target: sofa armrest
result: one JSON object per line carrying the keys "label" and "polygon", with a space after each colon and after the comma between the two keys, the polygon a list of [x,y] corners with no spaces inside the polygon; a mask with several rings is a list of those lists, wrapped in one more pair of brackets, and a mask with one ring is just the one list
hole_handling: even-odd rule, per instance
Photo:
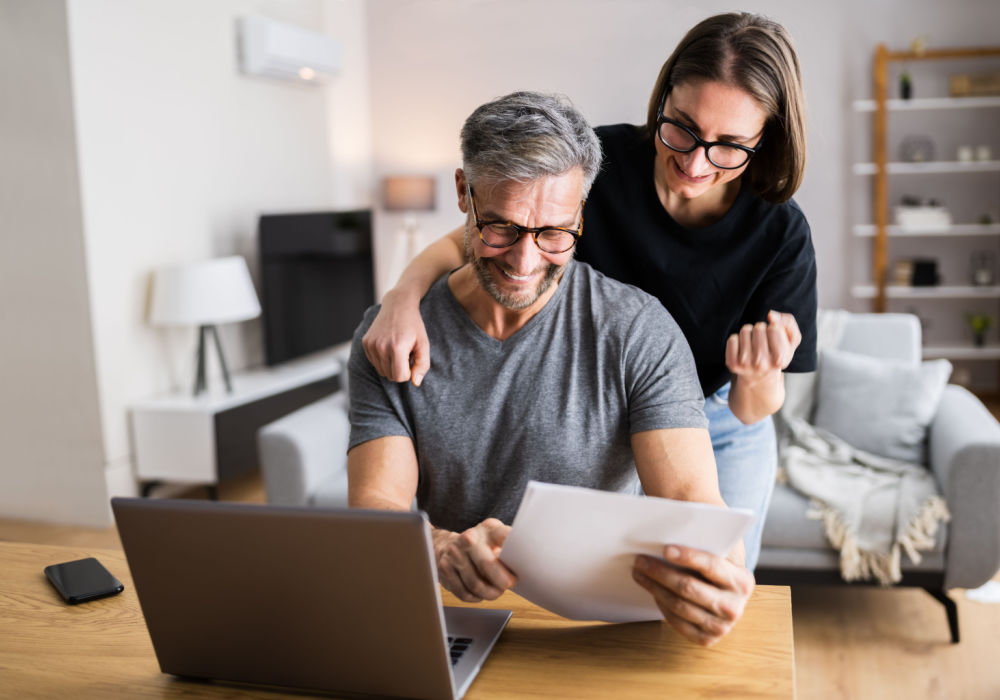
{"label": "sofa armrest", "polygon": [[979,399],[966,390],[955,385],[947,385],[929,432],[930,466],[944,491],[952,517],[949,527],[946,580],[946,587],[975,588],[990,580],[1000,568],[1000,510],[996,507],[1000,500],[1000,425]]}
{"label": "sofa armrest", "polygon": [[337,392],[293,412],[261,428],[256,434],[267,503],[282,505],[308,505],[317,486],[336,472],[346,469],[346,457],[350,428],[348,417],[346,393]]}

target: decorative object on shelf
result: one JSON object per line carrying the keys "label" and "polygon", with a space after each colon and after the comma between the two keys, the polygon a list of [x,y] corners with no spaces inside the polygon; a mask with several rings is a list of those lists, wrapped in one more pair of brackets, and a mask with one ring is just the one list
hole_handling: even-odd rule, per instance
{"label": "decorative object on shelf", "polygon": [[894,208],[894,216],[896,224],[902,228],[912,230],[917,229],[940,228],[950,226],[952,222],[951,214],[937,199],[919,197],[911,195],[904,195],[900,201],[900,205]]}
{"label": "decorative object on shelf", "polygon": [[910,135],[903,138],[900,145],[899,152],[900,159],[905,162],[926,162],[933,161],[935,156],[935,146],[933,140],[929,137],[925,135]]}
{"label": "decorative object on shelf", "polygon": [[401,175],[383,177],[382,181],[383,195],[383,205],[386,211],[402,212],[404,216],[402,231],[406,261],[410,260],[417,252],[417,240],[419,228],[414,213],[420,211],[431,211],[435,209],[435,180],[433,176]]}
{"label": "decorative object on shelf", "polygon": [[987,144],[977,145],[975,153],[977,161],[984,162],[992,160],[992,150],[990,145]]}
{"label": "decorative object on shelf", "polygon": [[913,259],[913,265],[912,286],[936,286],[940,283],[940,278],[937,267],[937,261],[933,259]]}
{"label": "decorative object on shelf", "polygon": [[989,286],[993,285],[996,277],[995,270],[995,256],[992,250],[979,250],[973,252],[971,258],[970,271],[971,283],[975,286]]}
{"label": "decorative object on shelf", "polygon": [[908,71],[904,70],[900,75],[899,90],[901,99],[908,100],[912,97],[912,82],[911,77]]}
{"label": "decorative object on shelf", "polygon": [[1000,70],[975,74],[954,74],[949,77],[949,92],[952,97],[975,97],[1000,95]]}
{"label": "decorative object on shelf", "polygon": [[959,162],[963,162],[965,163],[973,161],[974,153],[973,147],[970,145],[959,145],[956,150],[956,157]]}
{"label": "decorative object on shelf", "polygon": [[985,337],[987,332],[994,322],[994,318],[988,314],[981,314],[966,313],[966,319],[973,333],[973,342],[976,347],[983,347],[985,344]]}
{"label": "decorative object on shelf", "polygon": [[232,392],[231,381],[216,327],[217,324],[249,320],[260,315],[261,309],[244,257],[233,256],[159,268],[154,274],[149,320],[153,325],[168,326],[198,325],[197,368],[193,394],[197,396],[206,389],[206,346],[209,333],[214,340],[227,392]]}
{"label": "decorative object on shelf", "polygon": [[977,223],[981,225],[987,226],[992,225],[994,221],[994,217],[989,213],[984,213],[978,218]]}
{"label": "decorative object on shelf", "polygon": [[911,286],[913,277],[913,261],[908,259],[899,259],[894,262],[892,279],[891,284],[898,286]]}

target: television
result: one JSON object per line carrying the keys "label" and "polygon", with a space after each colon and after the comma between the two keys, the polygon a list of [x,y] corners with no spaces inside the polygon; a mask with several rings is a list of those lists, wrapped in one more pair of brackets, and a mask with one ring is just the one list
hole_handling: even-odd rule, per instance
{"label": "television", "polygon": [[261,215],[258,226],[265,361],[267,365],[272,366],[349,341],[367,308],[374,303],[371,210]]}

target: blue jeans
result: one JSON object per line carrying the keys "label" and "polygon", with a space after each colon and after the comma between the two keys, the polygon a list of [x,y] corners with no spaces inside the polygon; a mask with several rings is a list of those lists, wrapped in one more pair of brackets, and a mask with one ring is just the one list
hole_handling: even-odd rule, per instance
{"label": "blue jeans", "polygon": [[759,557],[764,521],[774,487],[777,465],[777,449],[773,419],[769,417],[752,425],[745,425],[729,410],[728,399],[731,386],[729,382],[713,395],[705,398],[705,412],[709,420],[709,429],[717,466],[721,494],[728,506],[750,509],[757,515],[756,520],[744,536],[747,568],[753,571]]}

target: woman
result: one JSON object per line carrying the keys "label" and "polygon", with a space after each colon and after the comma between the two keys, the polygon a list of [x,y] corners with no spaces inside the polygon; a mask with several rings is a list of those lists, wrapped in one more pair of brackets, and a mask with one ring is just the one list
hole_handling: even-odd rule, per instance
{"label": "woman", "polygon": [[[693,351],[703,389],[722,495],[730,506],[750,508],[761,516],[745,538],[747,568],[754,570],[776,470],[776,444],[772,416],[784,403],[784,371],[808,372],[815,369],[816,267],[808,222],[791,197],[801,182],[805,158],[804,109],[798,60],[788,33],[776,22],[748,13],[727,13],[708,18],[691,29],[665,63],[653,88],[645,126],[617,125],[597,128],[605,158],[584,210],[585,229],[577,247],[577,257],[613,278],[637,286],[660,299],[681,327]],[[378,371],[391,380],[419,384],[430,365],[426,336],[418,313],[419,300],[436,278],[464,262],[463,229],[456,230],[418,255],[383,301],[383,308],[364,340],[365,352]]]}

